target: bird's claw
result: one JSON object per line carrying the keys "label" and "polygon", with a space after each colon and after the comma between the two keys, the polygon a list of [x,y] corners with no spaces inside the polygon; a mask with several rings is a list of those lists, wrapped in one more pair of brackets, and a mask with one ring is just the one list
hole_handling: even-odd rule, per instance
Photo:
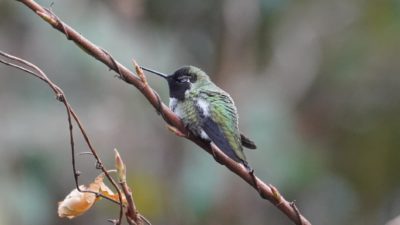
{"label": "bird's claw", "polygon": [[216,148],[219,148],[212,142],[210,143],[211,151],[212,155],[215,161],[222,165],[223,165],[222,161],[218,158],[215,152],[216,150]]}

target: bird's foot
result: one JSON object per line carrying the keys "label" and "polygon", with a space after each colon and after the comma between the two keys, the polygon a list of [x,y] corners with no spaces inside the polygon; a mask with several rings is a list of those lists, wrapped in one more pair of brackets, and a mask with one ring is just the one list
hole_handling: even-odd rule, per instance
{"label": "bird's foot", "polygon": [[212,142],[210,144],[213,157],[215,161],[222,165],[223,165],[222,163],[217,157],[215,152],[218,147]]}
{"label": "bird's foot", "polygon": [[168,124],[166,126],[168,130],[175,134],[176,135],[180,137],[186,137],[186,135],[180,131],[180,130],[175,127]]}
{"label": "bird's foot", "polygon": [[254,174],[254,169],[249,165],[247,161],[242,161],[242,165],[244,166],[248,173],[253,174]]}

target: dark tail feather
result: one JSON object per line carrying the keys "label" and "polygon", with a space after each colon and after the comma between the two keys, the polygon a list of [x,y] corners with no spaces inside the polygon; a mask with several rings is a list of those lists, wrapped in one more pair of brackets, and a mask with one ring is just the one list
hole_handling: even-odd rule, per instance
{"label": "dark tail feather", "polygon": [[247,148],[250,149],[256,149],[257,147],[255,143],[251,140],[242,134],[241,135],[241,142],[242,146]]}

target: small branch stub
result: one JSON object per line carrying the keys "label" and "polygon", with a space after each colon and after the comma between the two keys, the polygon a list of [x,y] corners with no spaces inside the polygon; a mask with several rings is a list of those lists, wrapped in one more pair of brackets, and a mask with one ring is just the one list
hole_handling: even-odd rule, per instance
{"label": "small branch stub", "polygon": [[120,155],[117,149],[114,149],[115,153],[115,166],[117,170],[118,177],[121,183],[122,182],[126,182],[126,169],[125,164],[124,164]]}
{"label": "small branch stub", "polygon": [[146,88],[149,86],[147,80],[146,76],[145,76],[143,71],[141,67],[139,66],[135,60],[132,60],[135,68],[136,73],[140,79],[143,83]]}
{"label": "small branch stub", "polygon": [[50,24],[55,27],[58,25],[58,20],[53,17],[47,13],[43,13],[42,11],[36,11],[37,16],[38,15],[44,20]]}

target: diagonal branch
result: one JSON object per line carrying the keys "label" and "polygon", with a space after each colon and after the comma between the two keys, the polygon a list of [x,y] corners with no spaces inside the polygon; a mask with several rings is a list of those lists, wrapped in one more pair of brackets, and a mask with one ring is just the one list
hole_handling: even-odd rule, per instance
{"label": "diagonal branch", "polygon": [[[87,53],[103,63],[112,70],[118,73],[121,79],[139,89],[152,106],[159,112],[167,123],[177,128],[181,133],[188,134],[189,132],[184,126],[181,121],[166,105],[162,103],[156,92],[149,86],[129,70],[117,61],[107,52],[94,44],[63,22],[52,12],[32,0],[18,0],[28,7],[53,27],[65,35],[67,39],[72,41]],[[210,154],[214,154],[216,159],[258,191],[261,197],[270,201],[290,219],[296,224],[307,225],[311,224],[299,211],[293,202],[288,202],[279,192],[276,188],[265,183],[254,175],[254,171],[249,172],[246,168],[227,157],[222,151],[217,148],[211,148],[210,144],[199,139],[192,135],[186,135],[186,138],[194,142]]]}

